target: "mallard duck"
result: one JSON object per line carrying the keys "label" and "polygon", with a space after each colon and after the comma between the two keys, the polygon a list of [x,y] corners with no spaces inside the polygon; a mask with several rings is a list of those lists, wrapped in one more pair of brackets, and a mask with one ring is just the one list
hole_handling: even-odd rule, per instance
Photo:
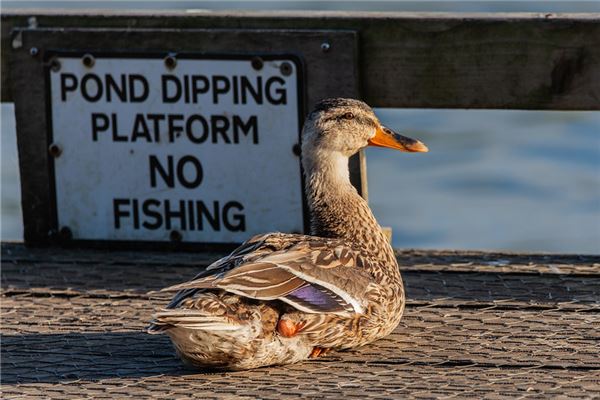
{"label": "mallard duck", "polygon": [[408,152],[427,152],[427,147],[419,141],[402,136],[383,126],[367,103],[353,99],[335,98],[321,101],[306,119],[302,134],[302,162],[306,192],[311,219],[311,235],[270,233],[252,237],[229,255],[215,262],[192,280],[163,289],[167,291],[179,291],[165,309],[156,314],[148,329],[149,333],[165,333],[169,335],[178,354],[185,363],[196,367],[235,370],[290,363],[321,356],[331,350],[342,350],[364,345],[389,334],[399,323],[404,309],[405,299],[402,280],[393,250],[365,201],[350,183],[348,165],[349,157],[368,145],[386,147]]}

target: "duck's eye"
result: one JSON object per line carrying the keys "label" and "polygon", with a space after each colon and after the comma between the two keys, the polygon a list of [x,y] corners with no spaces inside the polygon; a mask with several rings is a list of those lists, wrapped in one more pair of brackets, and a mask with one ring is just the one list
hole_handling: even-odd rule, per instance
{"label": "duck's eye", "polygon": [[343,114],[342,118],[344,119],[351,120],[349,119],[354,119],[355,116],[354,115],[352,112],[345,112],[347,113]]}

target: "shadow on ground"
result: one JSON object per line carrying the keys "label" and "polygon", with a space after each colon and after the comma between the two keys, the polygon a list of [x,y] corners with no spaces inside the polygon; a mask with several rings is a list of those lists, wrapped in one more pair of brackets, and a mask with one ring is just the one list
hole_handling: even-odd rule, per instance
{"label": "shadow on ground", "polygon": [[186,369],[175,355],[167,336],[154,336],[141,332],[122,332],[112,333],[94,332],[90,333],[2,335],[1,359],[2,371],[2,384],[27,383],[35,382],[56,383],[78,380],[96,380],[128,377],[133,378],[160,375],[177,375],[198,373],[198,371]]}

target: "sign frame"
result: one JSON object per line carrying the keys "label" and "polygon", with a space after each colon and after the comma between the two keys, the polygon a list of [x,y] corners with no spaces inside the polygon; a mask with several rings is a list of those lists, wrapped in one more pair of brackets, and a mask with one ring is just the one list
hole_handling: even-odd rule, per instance
{"label": "sign frame", "polygon": [[[54,182],[53,158],[49,147],[52,142],[49,79],[52,56],[92,54],[102,57],[113,54],[117,57],[137,55],[144,57],[172,54],[182,58],[192,55],[201,59],[216,58],[248,59],[253,57],[294,59],[298,70],[298,83],[300,135],[305,114],[316,102],[325,97],[359,97],[358,50],[358,34],[353,31],[233,29],[108,29],[71,28],[66,29],[37,28],[14,30],[13,37],[19,37],[19,46],[13,49],[10,67],[12,90],[14,94],[20,169],[25,244],[37,246],[58,245],[129,249],[178,249],[202,251],[221,251],[233,248],[239,243],[215,243],[181,242],[175,238],[170,242],[111,240],[73,240],[69,231],[57,226]],[[350,160],[351,179],[360,194],[366,197],[366,175],[364,155],[361,153]],[[305,232],[308,233],[310,216],[303,197]]]}
{"label": "sign frame", "polygon": [[[298,107],[297,112],[298,122],[297,143],[301,142],[302,122],[305,114],[304,91],[304,68],[301,58],[294,54],[278,54],[274,53],[260,54],[256,53],[247,55],[226,53],[220,54],[212,53],[208,54],[184,52],[172,53],[143,51],[139,52],[124,51],[112,51],[106,52],[98,51],[93,53],[79,50],[71,51],[50,49],[44,53],[44,64],[47,93],[47,138],[49,150],[54,142],[54,126],[52,117],[51,78],[54,59],[62,57],[79,58],[90,56],[102,59],[142,59],[163,60],[167,57],[174,57],[178,60],[230,60],[251,61],[258,58],[262,61],[283,60],[294,62],[296,69],[297,100]],[[56,170],[55,159],[50,150],[49,164],[50,186],[51,228],[58,239],[76,241],[82,243],[92,243],[97,240],[83,239],[73,239],[69,227],[59,225],[56,185]],[[301,187],[300,191],[302,195],[301,204],[303,231],[308,232],[310,228],[310,221],[307,202],[303,180],[303,175],[300,154],[296,155],[299,169]],[[107,239],[102,242],[118,242],[130,246],[135,243],[148,243],[154,245],[165,243],[165,241],[141,240],[113,240]],[[209,242],[208,245],[218,248],[234,248],[240,243],[232,242]],[[171,242],[179,242],[179,238],[174,230],[171,234]],[[181,242],[182,246],[201,243],[199,242]]]}

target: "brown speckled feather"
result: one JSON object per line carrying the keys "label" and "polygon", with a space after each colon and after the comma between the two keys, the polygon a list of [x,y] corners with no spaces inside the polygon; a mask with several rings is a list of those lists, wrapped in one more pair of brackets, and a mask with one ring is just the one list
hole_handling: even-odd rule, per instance
{"label": "brown speckled feather", "polygon": [[[238,256],[233,253],[230,258],[217,261],[219,268],[209,267],[210,275],[202,275],[190,281],[167,288],[162,290],[169,291],[188,289],[220,289],[247,297],[260,300],[281,300],[306,312],[357,313],[362,313],[365,306],[364,298],[372,279],[366,266],[368,262],[361,253],[343,240],[322,238],[311,236],[275,233],[260,237],[262,245],[255,244],[253,252]],[[312,307],[308,301],[302,303],[285,297],[304,286],[304,291],[309,295],[307,286],[314,288],[324,295],[332,298],[331,307]]]}

